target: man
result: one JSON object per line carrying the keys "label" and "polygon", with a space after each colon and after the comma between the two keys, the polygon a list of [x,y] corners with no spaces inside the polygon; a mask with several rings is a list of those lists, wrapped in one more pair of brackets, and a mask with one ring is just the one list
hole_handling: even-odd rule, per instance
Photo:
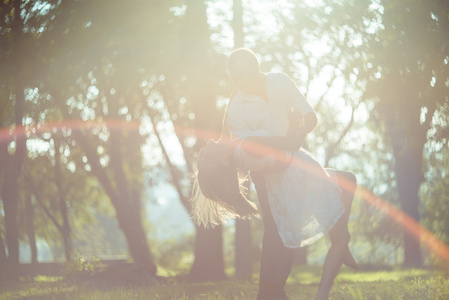
{"label": "man", "polygon": [[[263,74],[260,69],[259,63],[254,53],[244,48],[233,51],[228,60],[228,71],[231,78],[238,87],[238,91],[231,100],[225,121],[233,136],[246,142],[257,143],[284,151],[296,151],[301,145],[306,135],[314,129],[317,123],[317,117],[311,106],[307,103],[292,81],[284,74]],[[251,171],[251,177],[255,185],[263,216],[264,230],[261,259],[258,299],[289,299],[283,290],[291,269],[294,251],[293,247],[286,247],[280,235],[270,207],[267,191],[265,172]],[[332,244],[326,259],[317,299],[327,299],[333,281],[338,272],[342,262],[353,267],[357,267],[347,247],[349,240],[349,233],[346,228],[355,187],[355,177],[350,173],[337,171],[353,183],[349,191],[344,191],[341,196],[344,208],[334,214],[343,214],[329,232]],[[263,155],[253,152],[247,154],[255,158],[259,158]]]}

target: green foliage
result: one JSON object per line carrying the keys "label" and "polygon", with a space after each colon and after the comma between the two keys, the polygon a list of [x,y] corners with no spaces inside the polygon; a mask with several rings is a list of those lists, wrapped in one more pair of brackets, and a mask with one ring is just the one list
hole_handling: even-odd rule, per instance
{"label": "green foliage", "polygon": [[[425,174],[426,180],[420,190],[422,199],[421,210],[423,217],[423,225],[433,233],[444,243],[448,246],[449,242],[449,188],[448,190],[449,182],[448,170],[449,166],[449,150],[447,146],[441,143],[434,143],[433,145],[436,149],[428,155],[427,159],[428,165],[427,171]],[[437,257],[432,256],[431,261],[438,264],[440,263]]]}
{"label": "green foliage", "polygon": [[155,254],[155,262],[158,266],[158,276],[170,276],[183,275],[187,274],[193,262],[194,258],[193,252],[194,246],[194,236],[192,235],[191,235],[176,239],[167,239],[161,242],[157,241],[154,242],[152,249]]}
{"label": "green foliage", "polygon": [[[25,170],[21,182],[22,198],[31,197],[34,214],[33,220],[36,238],[41,241],[45,241],[53,250],[54,258],[58,260],[62,259],[61,242],[61,236],[57,226],[61,226],[62,218],[60,212],[59,197],[63,196],[69,211],[69,219],[73,238],[80,240],[86,239],[86,228],[98,222],[95,214],[102,213],[112,215],[111,206],[97,181],[83,168],[76,168],[76,162],[81,160],[79,151],[70,147],[67,143],[63,143],[58,149],[54,149],[54,140],[50,139],[42,142],[48,146],[48,150],[44,151],[45,147],[41,149],[31,147],[29,154],[24,163]],[[54,150],[63,153],[62,162],[62,168],[59,173],[62,184],[60,187],[56,186]],[[25,232],[26,215],[22,212],[19,216],[22,232]],[[63,189],[62,194],[57,188]],[[49,214],[53,217],[53,222],[50,218]],[[42,172],[46,176],[41,176]],[[25,206],[25,202],[20,205]],[[20,209],[24,211],[24,207]]]}
{"label": "green foliage", "polygon": [[94,220],[91,222],[80,223],[76,222],[77,226],[75,227],[73,232],[75,252],[88,259],[98,257],[105,259],[124,259],[128,258],[128,254],[126,246],[126,240],[117,223],[118,223],[114,216],[102,214],[92,209],[91,208]]}
{"label": "green foliage", "polygon": [[67,279],[68,278],[83,276],[92,276],[96,274],[99,270],[101,263],[99,259],[95,257],[88,261],[78,254],[71,262],[66,263],[64,272]]}

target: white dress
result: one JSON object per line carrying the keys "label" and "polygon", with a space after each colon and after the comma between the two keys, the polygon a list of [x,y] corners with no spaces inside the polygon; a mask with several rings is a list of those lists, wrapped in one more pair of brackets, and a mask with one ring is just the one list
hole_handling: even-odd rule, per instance
{"label": "white dress", "polygon": [[[286,247],[295,248],[311,244],[327,233],[335,224],[344,212],[344,208],[341,201],[341,188],[336,184],[335,172],[323,168],[310,154],[302,149],[294,153],[292,162],[283,170],[264,174],[267,191],[268,200],[273,217],[283,243]],[[314,111],[288,76],[281,73],[272,73],[267,75],[267,90],[268,102],[256,96],[246,94],[240,90],[234,96],[228,107],[226,121],[231,132],[236,139],[244,139],[250,136],[280,136],[285,135],[289,123],[288,115],[293,110],[297,110],[304,114]],[[248,156],[239,146],[236,151],[236,160],[240,167],[246,168],[252,171],[259,171],[274,164],[274,158],[268,157],[257,159]]]}

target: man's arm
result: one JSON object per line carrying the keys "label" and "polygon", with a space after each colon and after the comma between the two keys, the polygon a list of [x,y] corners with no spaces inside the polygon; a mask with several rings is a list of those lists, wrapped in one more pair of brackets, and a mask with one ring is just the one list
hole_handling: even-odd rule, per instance
{"label": "man's arm", "polygon": [[293,141],[290,150],[296,151],[301,147],[307,134],[314,130],[318,122],[316,112],[309,112],[302,118],[298,112],[294,112],[290,118],[290,124],[289,128],[287,132],[287,137]]}
{"label": "man's arm", "polygon": [[[252,157],[259,158],[269,154],[266,153],[274,150],[289,151],[295,151],[300,148],[307,134],[311,132],[316,127],[317,121],[317,115],[313,112],[307,113],[303,118],[299,112],[294,112],[290,117],[290,125],[285,136],[272,136],[266,137],[254,136],[246,138],[242,145],[245,152]],[[259,145],[266,146],[260,149]]]}

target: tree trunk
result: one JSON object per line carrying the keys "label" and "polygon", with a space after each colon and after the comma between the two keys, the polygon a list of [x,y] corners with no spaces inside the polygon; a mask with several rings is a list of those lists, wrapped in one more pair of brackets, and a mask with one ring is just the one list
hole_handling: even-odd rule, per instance
{"label": "tree trunk", "polygon": [[247,281],[251,280],[252,274],[252,245],[251,228],[251,224],[250,220],[245,220],[237,219],[235,224],[236,228],[235,237],[235,277],[239,280],[243,280]]}
{"label": "tree trunk", "polygon": [[[17,219],[18,203],[19,199],[18,190],[18,182],[26,149],[25,136],[16,136],[15,152],[11,156],[7,150],[7,143],[0,145],[1,156],[0,160],[4,165],[4,179],[2,189],[2,198],[5,217],[6,242],[8,251],[8,262],[6,275],[12,279],[16,279],[19,275],[19,233]],[[23,68],[22,63],[23,57],[21,57],[22,49],[22,20],[20,16],[20,10],[21,1],[14,1],[14,16],[11,24],[12,58],[15,67],[14,74],[14,92],[15,96],[14,115],[15,126],[22,126],[23,108],[25,100],[24,95]]]}
{"label": "tree trunk", "polygon": [[[196,132],[199,139],[195,146],[195,151],[205,144],[204,135],[200,135],[202,130],[212,130],[216,132],[218,137],[221,124],[221,116],[217,109],[215,100],[217,95],[214,89],[216,82],[215,73],[211,72],[214,63],[211,56],[211,48],[209,27],[207,21],[206,7],[203,0],[193,0],[188,2],[185,17],[185,22],[183,40],[185,46],[182,50],[183,64],[181,68],[187,79],[185,94],[191,105],[195,118],[195,127],[200,130]],[[212,229],[208,228],[196,227],[195,254],[195,258],[194,263],[190,271],[191,279],[203,281],[220,280],[226,278],[224,270],[222,226],[218,226]]]}
{"label": "tree trunk", "polygon": [[26,199],[26,222],[27,234],[31,255],[31,264],[33,268],[34,269],[37,263],[37,250],[35,234],[34,221],[34,210],[33,205],[31,199],[31,194],[27,192]]}
{"label": "tree trunk", "polygon": [[[423,148],[425,141],[424,135],[428,132],[420,127],[419,123],[415,124],[411,122],[407,124],[391,111],[386,112],[387,129],[393,148],[395,163],[395,172],[399,199],[402,210],[417,222],[420,220],[418,206],[419,208],[419,198],[418,193],[423,177],[421,168]],[[420,247],[420,232],[411,232],[405,228],[404,233],[404,266],[409,267],[422,267],[422,259]],[[412,133],[411,137],[406,132]],[[419,122],[419,112],[417,119]]]}
{"label": "tree trunk", "polygon": [[18,238],[19,234],[17,218],[18,204],[18,178],[16,170],[11,170],[6,177],[5,175],[2,191],[2,195],[4,214],[6,237],[6,243],[8,251],[8,262],[6,267],[7,271],[4,273],[11,279],[16,279],[19,275],[19,242]]}
{"label": "tree trunk", "polygon": [[0,231],[0,281],[5,277],[6,273],[6,267],[8,262],[7,259],[5,245],[3,241],[3,237]]}
{"label": "tree trunk", "polygon": [[[3,163],[4,171],[4,175],[1,193],[3,204],[5,227],[5,236],[6,246],[8,251],[7,260],[8,261],[5,274],[11,279],[16,279],[19,274],[19,233],[17,217],[19,196],[18,191],[18,183],[25,151],[25,138],[22,136],[17,136],[15,153],[12,155],[8,154],[7,148],[8,144],[7,142],[2,145],[0,161]],[[23,103],[24,99],[23,92],[23,88],[16,88],[16,102]],[[22,115],[21,105],[16,103],[16,115]],[[17,108],[19,105],[19,111]]]}
{"label": "tree trunk", "polygon": [[61,214],[62,220],[61,233],[64,246],[66,262],[70,262],[72,260],[73,252],[73,247],[71,235],[71,231],[68,214],[67,203],[65,195],[66,194],[62,183],[62,178],[60,160],[60,143],[59,138],[57,135],[54,139],[55,151],[55,183],[57,188],[57,192],[59,201],[59,209]]}
{"label": "tree trunk", "polygon": [[156,275],[157,271],[150,249],[147,243],[147,238],[143,226],[141,212],[140,194],[127,185],[129,185],[122,167],[121,144],[119,138],[121,133],[112,131],[110,136],[111,148],[111,166],[115,179],[115,186],[105,169],[100,165],[98,155],[88,138],[79,132],[74,131],[73,136],[84,150],[89,163],[91,165],[92,171],[99,180],[115,209],[119,226],[123,233],[126,239],[129,252],[135,264],[142,266],[146,269],[149,274]]}
{"label": "tree trunk", "polygon": [[234,49],[236,49],[244,46],[244,42],[243,21],[243,9],[242,0],[234,0],[233,3],[233,17],[232,24],[234,35]]}
{"label": "tree trunk", "polygon": [[212,228],[196,227],[195,254],[195,259],[190,271],[189,276],[192,280],[199,281],[214,281],[227,279],[224,270],[223,250],[222,225]]}
{"label": "tree trunk", "polygon": [[5,266],[7,259],[6,250],[5,245],[3,241],[3,237],[0,231],[0,266]]}
{"label": "tree trunk", "polygon": [[[250,220],[241,220],[237,219],[235,223],[235,277],[240,280],[251,280],[252,274],[252,248],[251,225]],[[242,0],[233,0],[233,23],[232,23],[234,34],[234,49],[239,48],[244,46],[243,17],[243,9]]]}
{"label": "tree trunk", "polygon": [[[410,150],[405,148],[403,152],[395,157],[396,163],[397,184],[400,203],[403,211],[419,223],[420,218],[418,209],[419,205],[419,200],[418,193],[421,182],[421,164],[417,165],[418,163],[413,157]],[[422,267],[422,259],[420,247],[420,232],[412,232],[408,230],[404,230],[404,266],[409,267]]]}
{"label": "tree trunk", "polygon": [[134,196],[132,200],[129,204],[126,204],[126,208],[114,206],[116,210],[117,218],[120,228],[124,234],[130,254],[136,265],[141,266],[151,275],[155,276],[157,272],[157,268],[154,262],[154,260],[147,242],[146,234],[143,228],[141,213],[141,206],[135,204],[140,201],[139,196]]}
{"label": "tree trunk", "polygon": [[130,253],[134,260],[135,264],[143,266],[149,274],[155,276],[157,272],[157,268],[147,242],[147,237],[142,223],[141,204],[140,193],[135,190],[128,180],[123,168],[124,158],[124,154],[128,154],[128,156],[137,155],[133,150],[140,151],[139,147],[128,145],[123,150],[122,146],[123,136],[121,132],[113,129],[110,133],[111,153],[111,166],[113,173],[115,182],[117,187],[116,194],[120,195],[119,199],[113,203],[116,209],[119,225],[125,235]]}

